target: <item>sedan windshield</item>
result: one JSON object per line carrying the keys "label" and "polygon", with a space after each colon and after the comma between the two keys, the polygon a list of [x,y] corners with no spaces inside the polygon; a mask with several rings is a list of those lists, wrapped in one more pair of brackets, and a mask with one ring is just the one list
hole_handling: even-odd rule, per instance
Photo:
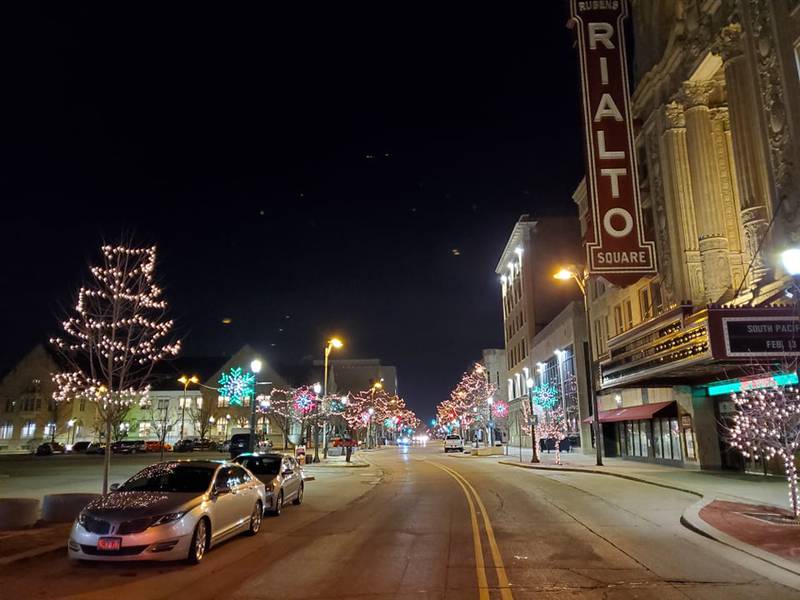
{"label": "sedan windshield", "polygon": [[278,457],[260,457],[252,456],[243,458],[239,461],[237,461],[253,473],[257,475],[277,475],[280,471],[281,459]]}
{"label": "sedan windshield", "polygon": [[207,467],[184,465],[177,463],[167,463],[150,466],[135,475],[119,488],[122,491],[172,492],[179,493],[201,493],[207,490],[211,482],[215,469]]}

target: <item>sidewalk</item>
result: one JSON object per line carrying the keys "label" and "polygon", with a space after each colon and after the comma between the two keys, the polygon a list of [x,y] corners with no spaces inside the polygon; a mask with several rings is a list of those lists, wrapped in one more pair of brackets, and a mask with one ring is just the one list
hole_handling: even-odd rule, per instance
{"label": "sidewalk", "polygon": [[681,491],[697,496],[699,500],[684,511],[680,522],[687,528],[794,574],[800,575],[800,525],[786,519],[789,507],[787,480],[776,476],[763,476],[732,472],[704,471],[604,457],[602,467],[597,466],[595,456],[575,453],[561,453],[561,465],[555,465],[555,453],[539,454],[540,464],[531,464],[531,449],[522,449],[522,463],[518,447],[509,449],[508,455],[499,458],[501,464],[531,469],[593,473],[622,478]]}

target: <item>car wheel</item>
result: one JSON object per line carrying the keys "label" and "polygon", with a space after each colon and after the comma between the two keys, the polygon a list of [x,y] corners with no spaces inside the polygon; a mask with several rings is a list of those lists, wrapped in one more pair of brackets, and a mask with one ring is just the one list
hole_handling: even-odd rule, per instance
{"label": "car wheel", "polygon": [[206,552],[208,544],[208,523],[206,519],[201,519],[196,525],[188,553],[187,560],[190,564],[197,564],[201,562]]}
{"label": "car wheel", "polygon": [[304,486],[301,482],[296,498],[292,501],[294,505],[299,505],[302,503],[303,499],[304,490]]}
{"label": "car wheel", "polygon": [[276,500],[274,509],[272,511],[272,515],[277,517],[281,515],[283,505],[284,495],[283,490],[281,490]]}
{"label": "car wheel", "polygon": [[263,516],[263,507],[260,499],[256,504],[251,515],[249,528],[246,535],[252,536],[256,535],[260,529],[261,524]]}

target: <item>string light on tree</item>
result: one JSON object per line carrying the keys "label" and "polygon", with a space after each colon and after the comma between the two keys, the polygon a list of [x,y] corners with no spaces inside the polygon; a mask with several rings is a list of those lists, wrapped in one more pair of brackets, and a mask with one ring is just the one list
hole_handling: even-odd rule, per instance
{"label": "string light on tree", "polygon": [[800,509],[798,505],[798,479],[795,455],[800,445],[800,391],[795,387],[779,388],[747,391],[731,395],[736,407],[732,426],[725,431],[725,437],[731,446],[740,450],[743,456],[754,460],[779,458],[783,463],[789,489],[789,497],[793,514],[796,521],[800,516]]}

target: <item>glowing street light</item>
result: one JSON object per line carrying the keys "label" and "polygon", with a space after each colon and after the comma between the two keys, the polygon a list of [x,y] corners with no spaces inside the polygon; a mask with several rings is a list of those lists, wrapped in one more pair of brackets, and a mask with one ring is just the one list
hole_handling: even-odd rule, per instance
{"label": "glowing street light", "polygon": [[254,376],[253,383],[252,397],[250,403],[250,416],[249,429],[250,431],[248,447],[248,452],[253,452],[255,448],[256,428],[256,423],[257,419],[256,412],[256,393],[258,382],[258,374],[262,369],[263,366],[262,361],[256,358],[251,361],[250,365],[250,369]]}
{"label": "glowing street light", "polygon": [[[583,297],[586,329],[586,334],[589,339],[588,348],[588,357],[590,366],[587,387],[591,402],[596,453],[596,465],[603,466],[602,453],[602,446],[601,427],[599,419],[597,396],[594,387],[593,367],[594,363],[591,340],[591,321],[589,301],[586,288],[590,275],[585,271],[579,276],[577,267],[571,266],[559,269],[553,276],[556,280],[565,281],[572,279],[578,286]],[[561,358],[559,354],[559,368]]]}
{"label": "glowing street light", "polygon": [[184,388],[183,399],[181,410],[181,418],[180,439],[184,440],[184,431],[185,411],[187,400],[187,389],[190,384],[199,384],[199,378],[195,375],[188,376],[186,375],[181,375],[177,381],[183,384]]}
{"label": "glowing street light", "polygon": [[781,253],[781,261],[784,269],[789,275],[794,276],[800,275],[800,248],[788,248]]}

